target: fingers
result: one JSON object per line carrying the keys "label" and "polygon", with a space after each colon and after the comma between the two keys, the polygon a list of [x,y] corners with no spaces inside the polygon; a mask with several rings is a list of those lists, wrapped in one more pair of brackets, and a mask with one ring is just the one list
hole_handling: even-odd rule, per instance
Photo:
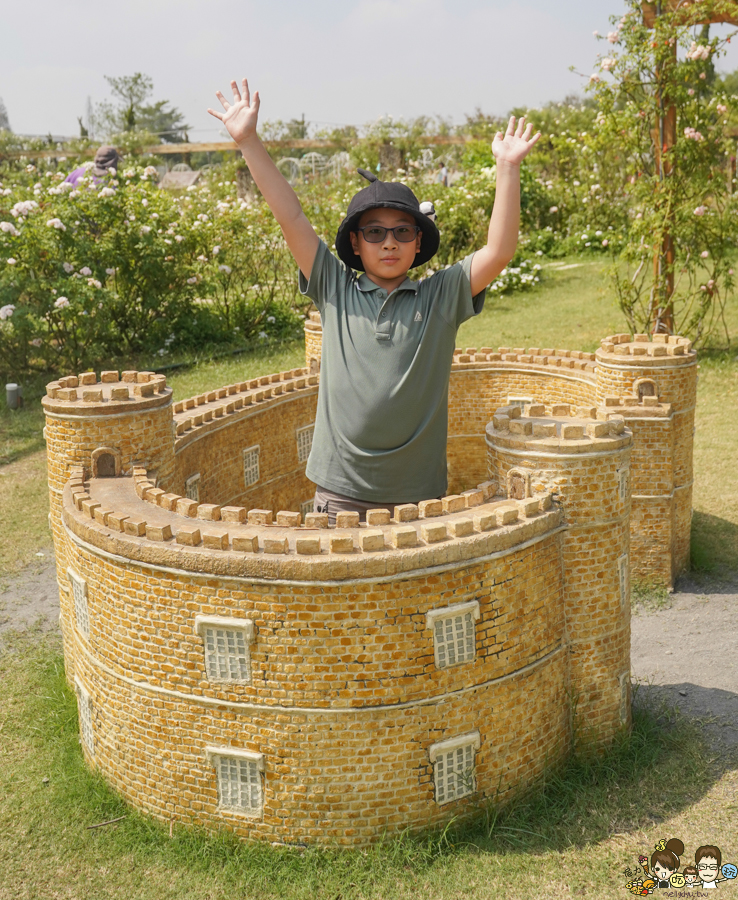
{"label": "fingers", "polygon": [[221,121],[225,120],[224,119],[224,115],[221,113],[216,111],[211,108],[207,108],[207,112]]}
{"label": "fingers", "polygon": [[531,147],[535,145],[541,137],[541,132],[537,132],[529,142],[529,147]]}
{"label": "fingers", "polygon": [[255,91],[254,96],[253,108],[254,108],[258,115],[258,111],[260,106],[260,96],[258,91]]}
{"label": "fingers", "polygon": [[245,76],[242,80],[242,95],[245,102],[247,106],[251,106],[251,101],[249,88],[247,79]]}
{"label": "fingers", "polygon": [[529,140],[531,135],[532,129],[532,123],[528,123],[522,135],[522,138],[527,141]]}
{"label": "fingers", "polygon": [[237,83],[234,79],[230,83],[233,95],[234,104],[241,101],[241,95],[238,89]]}
{"label": "fingers", "polygon": [[509,120],[508,125],[506,131],[506,135],[513,136],[515,132],[515,123],[516,121],[515,116],[511,116]]}
{"label": "fingers", "polygon": [[525,123],[525,117],[521,117],[518,121],[517,127],[515,131],[515,136],[519,138],[522,137]]}
{"label": "fingers", "polygon": [[220,101],[223,107],[226,112],[230,109],[230,105],[223,95],[220,91],[216,91],[216,95]]}

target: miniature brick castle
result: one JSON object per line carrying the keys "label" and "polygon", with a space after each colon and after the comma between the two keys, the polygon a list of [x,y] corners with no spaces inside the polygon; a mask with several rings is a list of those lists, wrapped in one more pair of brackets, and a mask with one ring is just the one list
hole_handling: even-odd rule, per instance
{"label": "miniature brick castle", "polygon": [[331,843],[361,846],[397,830],[440,825],[523,788],[568,754],[574,737],[601,748],[630,722],[630,577],[670,583],[688,565],[696,363],[690,343],[679,337],[618,335],[605,339],[596,354],[548,349],[471,349],[455,354],[449,394],[449,497],[370,512],[361,526],[356,514],[340,514],[335,528],[310,507],[314,487],[303,474],[312,439],[319,376],[320,324],[314,316],[306,325],[306,368],[255,379],[175,403],[164,377],[147,372],[82,373],[50,383],[44,400],[50,493],[68,679],[77,691],[84,756],[131,804],[156,816],[282,844]]}

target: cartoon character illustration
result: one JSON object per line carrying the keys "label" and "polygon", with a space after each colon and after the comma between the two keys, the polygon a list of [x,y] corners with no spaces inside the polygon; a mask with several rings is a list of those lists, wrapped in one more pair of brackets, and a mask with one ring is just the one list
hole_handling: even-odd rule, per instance
{"label": "cartoon character illustration", "polygon": [[675,837],[668,841],[660,840],[652,854],[650,862],[652,874],[658,888],[668,888],[673,887],[669,879],[678,871],[680,864],[680,857],[684,852],[684,843]]}
{"label": "cartoon character illustration", "polygon": [[685,867],[682,874],[684,875],[685,882],[685,886],[690,887],[695,887],[699,886],[698,881],[698,872],[696,867],[691,865]]}
{"label": "cartoon character illustration", "polygon": [[702,889],[716,889],[718,880],[726,880],[724,879],[719,879],[721,862],[721,851],[717,846],[711,845],[705,845],[698,848],[695,854],[695,862],[701,882]]}

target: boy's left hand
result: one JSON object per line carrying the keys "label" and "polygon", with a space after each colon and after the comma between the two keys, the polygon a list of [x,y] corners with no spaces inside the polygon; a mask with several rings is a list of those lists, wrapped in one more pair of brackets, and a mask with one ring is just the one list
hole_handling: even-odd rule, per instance
{"label": "boy's left hand", "polygon": [[515,165],[519,165],[541,136],[540,131],[531,137],[532,124],[525,125],[525,117],[521,117],[516,126],[516,117],[511,116],[505,133],[501,132],[497,133],[492,143],[492,151],[496,161]]}

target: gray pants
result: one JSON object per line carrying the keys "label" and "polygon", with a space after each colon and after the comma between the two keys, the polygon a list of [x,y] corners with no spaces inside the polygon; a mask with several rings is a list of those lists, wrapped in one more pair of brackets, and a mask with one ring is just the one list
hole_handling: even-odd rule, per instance
{"label": "gray pants", "polygon": [[392,516],[394,507],[401,504],[397,502],[364,501],[338,494],[318,486],[314,498],[314,511],[320,513],[328,513],[330,525],[336,525],[336,513],[346,511],[359,513],[361,522],[366,521],[366,511],[373,509],[388,509]]}

